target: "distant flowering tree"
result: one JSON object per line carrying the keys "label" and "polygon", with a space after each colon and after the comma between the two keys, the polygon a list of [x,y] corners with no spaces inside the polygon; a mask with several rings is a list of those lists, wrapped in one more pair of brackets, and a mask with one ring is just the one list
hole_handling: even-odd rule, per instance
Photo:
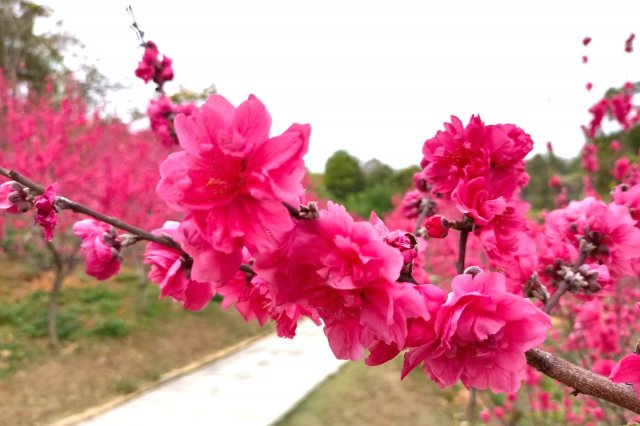
{"label": "distant flowering tree", "polygon": [[[413,177],[415,186],[385,221],[373,214],[369,221],[356,220],[340,205],[329,201],[324,209],[308,199],[303,187],[304,161],[311,130],[308,124],[293,124],[281,135],[270,136],[271,118],[265,106],[253,95],[236,107],[220,95],[211,95],[203,105],[149,116],[163,119],[160,133],[177,141],[177,149],[160,163],[156,192],[170,209],[183,215],[181,221],[168,221],[149,232],[126,221],[105,215],[92,206],[61,196],[64,186],[46,188],[15,171],[0,168],[10,181],[0,186],[0,208],[17,215],[34,208],[35,222],[43,228],[47,240],[65,226],[58,213],[66,209],[92,217],[76,222],[73,228],[86,261],[87,273],[103,280],[118,272],[121,252],[138,241],[147,241],[144,259],[150,267],[149,279],[160,287],[162,296],[168,296],[192,310],[203,309],[216,293],[223,296],[223,308],[234,306],[246,320],[275,321],[279,336],[294,338],[297,322],[305,316],[321,326],[336,358],[355,360],[365,357],[368,365],[379,365],[404,352],[403,377],[418,366],[441,388],[460,382],[468,388],[508,394],[503,403],[479,414],[482,420],[504,420],[507,412],[517,413],[518,391],[523,384],[535,390],[527,396],[534,412],[562,411],[567,424],[630,418],[612,405],[640,414],[640,401],[632,385],[639,387],[638,355],[628,353],[640,328],[635,303],[640,297],[636,276],[640,267],[640,185],[633,174],[614,170],[622,183],[614,189],[613,201],[606,202],[592,196],[566,204],[534,221],[519,194],[528,181],[524,159],[534,146],[530,135],[513,124],[486,125],[479,116],[472,116],[467,124],[455,117],[423,145],[422,170]],[[145,53],[135,73],[146,82],[154,81],[162,97],[164,83],[172,78],[171,61],[159,54],[157,44],[143,41]],[[539,386],[542,373],[570,387],[574,395],[586,394],[609,402],[601,404],[590,398],[577,413],[568,394],[561,406]],[[115,163],[105,173],[86,180],[100,186],[109,201],[132,182],[118,180]],[[583,159],[587,172],[599,168],[595,150],[586,144]],[[153,197],[142,190],[136,193],[136,210]],[[1,157],[2,161],[32,171],[21,158]],[[469,415],[473,420],[477,396],[472,392]],[[562,180],[554,175],[548,185],[561,189]],[[566,330],[551,328],[551,313]],[[542,344],[562,356],[539,349]],[[71,176],[83,167],[73,164]],[[586,179],[585,193],[593,192]],[[630,110],[613,105],[615,112]],[[162,205],[154,200],[149,209]],[[587,135],[599,125],[590,126]]]}

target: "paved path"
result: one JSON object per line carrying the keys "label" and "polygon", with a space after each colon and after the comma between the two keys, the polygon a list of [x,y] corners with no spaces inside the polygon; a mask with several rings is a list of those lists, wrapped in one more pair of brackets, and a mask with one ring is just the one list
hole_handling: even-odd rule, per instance
{"label": "paved path", "polygon": [[79,424],[85,426],[160,426],[164,425],[215,426],[267,426],[277,421],[301,400],[316,386],[337,370],[344,363],[333,357],[321,328],[308,321],[299,323],[297,335],[293,340],[281,339],[274,335],[263,338],[240,351],[228,357],[161,385],[109,411]]}

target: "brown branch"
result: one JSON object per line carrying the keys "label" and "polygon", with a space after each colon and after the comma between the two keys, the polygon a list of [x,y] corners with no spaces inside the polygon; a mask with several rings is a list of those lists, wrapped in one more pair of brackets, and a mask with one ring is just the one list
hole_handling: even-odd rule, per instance
{"label": "brown branch", "polygon": [[553,309],[559,301],[564,294],[570,289],[569,284],[564,280],[562,280],[559,286],[553,294],[548,300],[544,307],[543,312],[549,314]]}
{"label": "brown branch", "polygon": [[[179,244],[167,235],[156,235],[142,229],[129,224],[119,219],[105,215],[79,203],[62,196],[56,196],[56,206],[61,209],[66,209],[89,216],[135,235],[144,240],[155,242],[179,251],[183,252]],[[38,194],[44,193],[45,189],[43,186],[27,178],[15,171],[0,167],[0,175],[4,176],[30,189]]]}
{"label": "brown branch", "polygon": [[542,350],[534,348],[526,352],[527,363],[542,373],[574,389],[579,393],[602,399],[634,412],[640,415],[640,400],[631,386],[626,384],[617,384],[612,382],[607,378],[562,359]]}

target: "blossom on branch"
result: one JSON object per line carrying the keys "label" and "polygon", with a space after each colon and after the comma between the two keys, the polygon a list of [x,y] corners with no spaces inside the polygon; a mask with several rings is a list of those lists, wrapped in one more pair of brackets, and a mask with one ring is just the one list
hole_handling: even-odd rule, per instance
{"label": "blossom on branch", "polygon": [[105,280],[117,274],[120,269],[121,260],[119,254],[120,242],[116,240],[116,230],[111,226],[93,219],[86,219],[76,222],[73,226],[73,231],[75,235],[82,239],[80,249],[85,258],[85,270],[87,274],[101,280]]}
{"label": "blossom on branch", "polygon": [[53,238],[53,231],[57,223],[57,219],[55,203],[56,199],[56,191],[54,186],[49,186],[42,195],[36,197],[34,201],[34,206],[36,211],[34,220],[35,224],[40,225],[43,230],[45,241],[50,242]]}
{"label": "blossom on branch", "polygon": [[[208,251],[210,264],[195,266],[193,279],[211,282],[213,278],[223,281],[231,277],[230,273],[218,274],[214,271],[235,271],[240,264],[242,247],[246,246],[251,252],[269,251],[276,247],[293,227],[293,222],[283,202],[296,206],[304,192],[301,182],[305,172],[302,156],[307,152],[310,126],[294,124],[280,136],[269,137],[271,118],[263,104],[253,95],[236,108],[221,95],[212,95],[200,109],[189,116],[180,113],[175,120],[176,131],[182,151],[170,155],[160,166],[161,179],[157,187],[158,194],[171,208],[188,214],[189,238],[199,244],[190,244],[183,248],[198,262],[202,250]],[[224,266],[217,260],[222,258],[228,259]],[[228,262],[230,258],[235,259],[232,264]],[[209,274],[200,272],[213,271]]]}
{"label": "blossom on branch", "polygon": [[[189,261],[183,257],[182,253],[177,250],[155,242],[149,242],[144,252],[144,262],[152,266],[148,276],[149,280],[161,287],[161,296],[168,296],[181,303],[189,310],[201,310],[208,304],[215,294],[213,285],[207,282],[201,282],[191,279]],[[179,222],[167,221],[162,228],[154,230],[153,234],[160,235],[165,234],[174,239],[179,226]]]}
{"label": "blossom on branch", "polygon": [[504,275],[498,273],[481,272],[476,275],[464,274],[456,276],[452,283],[452,291],[436,315],[433,335],[426,334],[420,345],[408,351],[405,356],[403,376],[422,363],[426,373],[441,387],[451,386],[459,379],[465,386],[480,389],[490,389],[495,392],[513,393],[518,389],[526,374],[525,352],[544,341],[550,324],[548,316],[523,297],[507,292]]}

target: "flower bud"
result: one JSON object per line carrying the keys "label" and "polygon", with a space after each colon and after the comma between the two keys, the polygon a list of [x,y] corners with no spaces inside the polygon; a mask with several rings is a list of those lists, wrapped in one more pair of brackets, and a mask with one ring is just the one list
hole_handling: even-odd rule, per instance
{"label": "flower bud", "polygon": [[423,225],[426,230],[426,234],[431,238],[445,238],[448,234],[449,227],[449,223],[446,218],[440,215],[434,215],[426,218]]}

